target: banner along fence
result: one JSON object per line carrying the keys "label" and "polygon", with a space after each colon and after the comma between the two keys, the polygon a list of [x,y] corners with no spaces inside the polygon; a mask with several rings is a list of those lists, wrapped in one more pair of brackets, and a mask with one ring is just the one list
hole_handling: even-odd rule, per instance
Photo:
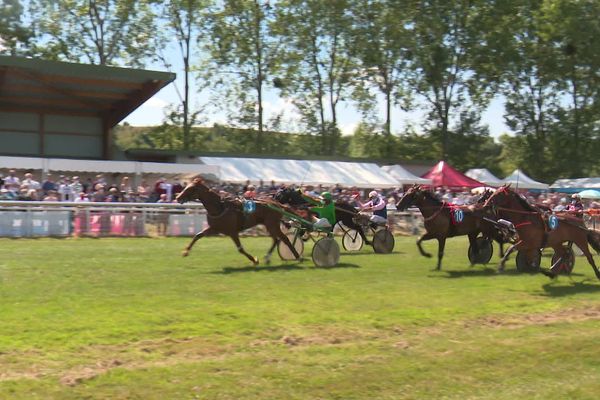
{"label": "banner along fence", "polygon": [[[0,237],[9,237],[13,238],[26,237],[132,237],[155,236],[192,236],[207,226],[206,211],[200,203],[187,203],[183,205],[172,203],[92,203],[9,201],[0,201]],[[409,235],[419,234],[422,230],[422,219],[419,212],[394,212],[388,212],[389,222],[395,233]],[[246,235],[261,235],[266,234],[261,226],[247,231]]]}

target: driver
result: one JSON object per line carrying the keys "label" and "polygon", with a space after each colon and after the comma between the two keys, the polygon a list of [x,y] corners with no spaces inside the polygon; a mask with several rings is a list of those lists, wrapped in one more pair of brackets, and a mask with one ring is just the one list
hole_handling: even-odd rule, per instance
{"label": "driver", "polygon": [[584,207],[581,198],[578,194],[573,194],[571,203],[567,206],[566,210],[572,213],[577,217],[582,218],[583,216],[583,211]]}
{"label": "driver", "polygon": [[369,221],[377,225],[385,225],[387,222],[387,204],[384,198],[376,191],[374,190],[369,193],[369,200],[365,203],[360,203],[360,200],[357,199],[360,205],[360,211],[372,211],[373,213]]}
{"label": "driver", "polygon": [[335,207],[332,196],[330,192],[323,192],[318,199],[303,194],[303,196],[309,203],[316,205],[309,210],[316,213],[319,217],[314,224],[315,227],[321,228],[330,229],[336,224]]}

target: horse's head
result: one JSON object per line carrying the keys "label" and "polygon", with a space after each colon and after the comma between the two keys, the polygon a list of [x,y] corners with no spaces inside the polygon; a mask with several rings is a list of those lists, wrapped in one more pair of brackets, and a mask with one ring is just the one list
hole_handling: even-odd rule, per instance
{"label": "horse's head", "polygon": [[197,200],[201,197],[203,192],[208,192],[209,188],[203,182],[202,178],[194,178],[192,182],[185,187],[182,192],[177,195],[176,200],[178,203],[182,204],[186,202]]}
{"label": "horse's head", "polygon": [[421,186],[422,185],[414,185],[406,191],[404,195],[396,205],[397,211],[403,211],[412,206],[421,202],[425,198],[425,194]]}
{"label": "horse's head", "polygon": [[478,206],[483,206],[485,203],[491,196],[494,192],[494,190],[490,189],[485,189],[483,193],[481,195],[477,200],[475,204]]}
{"label": "horse's head", "polygon": [[274,199],[283,204],[288,204],[294,206],[301,205],[306,203],[306,201],[299,192],[291,187],[288,187],[281,190],[275,194]]}
{"label": "horse's head", "polygon": [[483,204],[483,208],[489,208],[504,207],[511,208],[512,201],[514,196],[514,192],[510,188],[510,184],[502,186],[495,190],[495,192],[487,191],[482,196],[477,203],[479,204]]}

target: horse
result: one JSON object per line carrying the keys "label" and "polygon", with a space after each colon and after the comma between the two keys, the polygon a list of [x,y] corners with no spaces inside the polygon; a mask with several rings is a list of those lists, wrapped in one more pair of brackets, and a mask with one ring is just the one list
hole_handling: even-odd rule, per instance
{"label": "horse", "polygon": [[273,245],[265,256],[265,263],[269,263],[271,254],[279,241],[283,241],[290,249],[295,258],[299,260],[300,256],[285,234],[281,230],[280,223],[282,215],[277,209],[265,202],[257,201],[252,201],[247,209],[239,199],[222,199],[218,193],[206,186],[201,178],[196,178],[177,195],[176,200],[181,204],[189,201],[200,200],[206,209],[207,215],[208,227],[195,235],[190,244],[184,249],[182,256],[187,256],[196,241],[208,235],[224,234],[230,237],[234,242],[239,252],[244,255],[256,266],[259,262],[258,258],[245,251],[239,239],[239,233],[244,230],[260,224],[264,225],[273,240]]}
{"label": "horse", "polygon": [[[363,225],[359,223],[360,214],[352,205],[345,201],[339,199],[335,201],[336,215],[336,224],[342,224],[350,229],[356,230],[367,245],[371,245],[371,242],[368,240],[363,228]],[[310,204],[302,195],[300,192],[290,187],[286,187],[277,192],[273,197],[277,201],[280,203],[289,205],[299,212],[301,213],[303,209],[307,209],[306,214],[308,214],[308,208]]]}
{"label": "horse", "polygon": [[502,259],[504,256],[504,244],[510,242],[510,234],[508,234],[499,229],[496,221],[492,218],[492,215],[486,215],[482,208],[485,202],[495,191],[486,188],[485,190],[474,204],[478,209],[475,214],[477,217],[478,215],[482,218],[481,227],[481,231],[484,236],[497,242],[499,246],[500,256]]}
{"label": "horse", "polygon": [[436,269],[440,271],[445,246],[446,238],[467,235],[470,244],[477,254],[477,243],[476,239],[478,235],[482,230],[482,217],[478,215],[470,208],[454,206],[439,200],[429,191],[423,189],[421,185],[414,185],[406,191],[404,195],[396,205],[397,211],[404,211],[409,207],[414,205],[419,209],[424,218],[424,226],[427,232],[418,239],[416,243],[421,255],[429,258],[432,254],[426,253],[422,247],[421,242],[433,239],[437,239],[438,243],[438,260]]}
{"label": "horse", "polygon": [[499,271],[503,271],[506,258],[515,250],[524,251],[530,264],[534,254],[544,247],[551,247],[559,257],[557,262],[548,271],[540,269],[542,273],[552,278],[559,274],[557,269],[566,253],[564,242],[574,242],[583,252],[594,271],[597,278],[600,279],[600,273],[589,250],[588,243],[596,252],[600,252],[600,234],[585,227],[582,220],[574,217],[554,215],[554,229],[549,227],[550,217],[539,208],[530,204],[516,192],[511,190],[509,185],[505,185],[500,188],[486,200],[483,207],[489,209],[500,218],[506,219],[514,223],[518,236],[518,240],[507,252],[500,262]]}

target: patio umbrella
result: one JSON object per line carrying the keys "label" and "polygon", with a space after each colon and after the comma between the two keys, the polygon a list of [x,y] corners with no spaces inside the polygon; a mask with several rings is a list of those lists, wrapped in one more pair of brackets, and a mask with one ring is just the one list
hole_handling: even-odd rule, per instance
{"label": "patio umbrella", "polygon": [[588,199],[600,199],[600,191],[598,190],[588,189],[580,192],[578,194],[581,198]]}

